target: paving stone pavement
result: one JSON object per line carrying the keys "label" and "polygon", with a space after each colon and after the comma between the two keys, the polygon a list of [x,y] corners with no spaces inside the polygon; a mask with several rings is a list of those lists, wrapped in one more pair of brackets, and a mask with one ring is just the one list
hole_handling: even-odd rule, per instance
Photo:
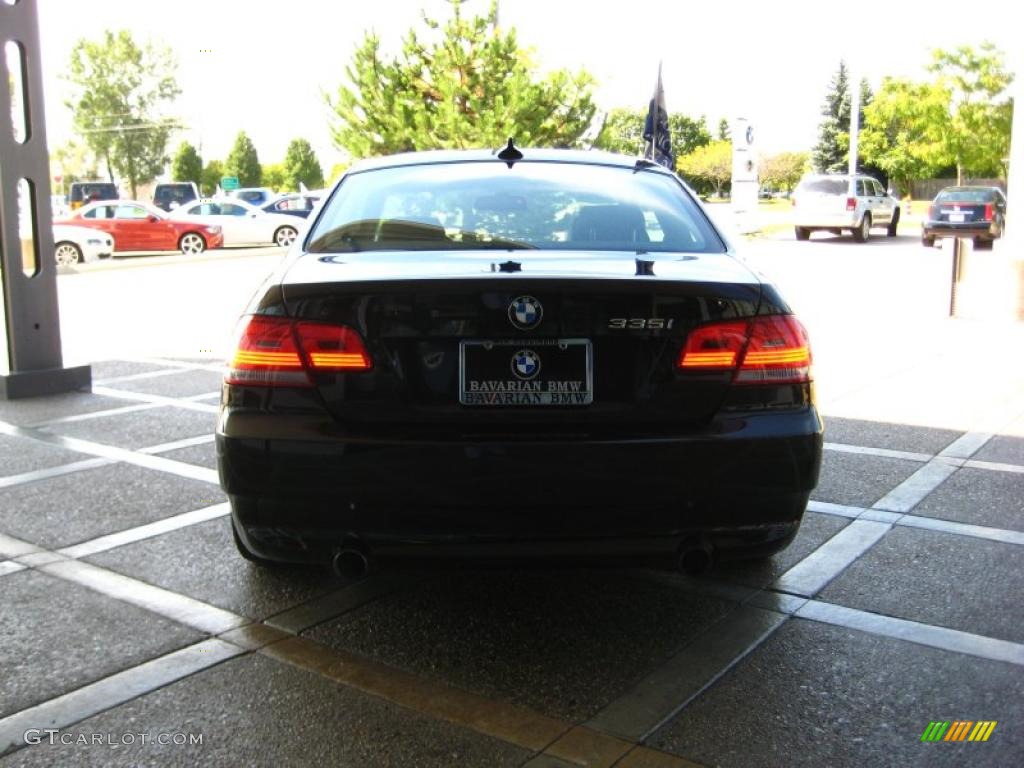
{"label": "paving stone pavement", "polygon": [[[796,541],[768,562],[723,564],[702,579],[644,569],[430,573],[382,572],[352,584],[319,569],[262,570],[237,556],[231,540],[226,500],[217,484],[212,436],[217,402],[217,366],[208,360],[110,360],[93,366],[94,391],[0,405],[0,765],[226,765],[579,766],[1016,765],[1024,752],[1024,393],[1021,380],[998,383],[966,420],[915,418],[914,423],[872,419],[868,392],[823,401],[827,444],[822,478]],[[986,742],[921,742],[931,721],[997,722]],[[912,392],[909,382],[935,369],[903,370],[893,391]]]}

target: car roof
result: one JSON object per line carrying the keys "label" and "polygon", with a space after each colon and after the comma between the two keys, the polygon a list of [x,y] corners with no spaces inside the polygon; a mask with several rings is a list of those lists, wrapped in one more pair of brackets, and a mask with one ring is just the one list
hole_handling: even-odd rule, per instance
{"label": "car roof", "polygon": [[[471,149],[467,150],[434,150],[387,155],[359,160],[346,170],[346,174],[386,168],[419,165],[477,162],[508,162],[497,156],[501,149]],[[523,155],[521,162],[555,162],[585,165],[609,165],[626,168],[635,168],[639,158],[597,150],[545,149],[527,147],[517,148]],[[669,169],[651,163],[651,169],[670,173]]]}

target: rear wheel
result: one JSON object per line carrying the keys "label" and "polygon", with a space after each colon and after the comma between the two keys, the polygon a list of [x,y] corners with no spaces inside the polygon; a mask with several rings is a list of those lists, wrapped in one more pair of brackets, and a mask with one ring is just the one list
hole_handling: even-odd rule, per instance
{"label": "rear wheel", "polygon": [[290,246],[297,236],[297,231],[295,228],[288,226],[282,226],[276,230],[274,237],[275,243],[279,246],[287,247]]}
{"label": "rear wheel", "polygon": [[806,227],[795,226],[795,236],[798,241],[805,241],[809,239],[810,234],[811,230]]}
{"label": "rear wheel", "polygon": [[856,242],[861,243],[867,242],[870,236],[871,220],[870,214],[865,213],[857,227],[853,231],[853,238]]}
{"label": "rear wheel", "polygon": [[83,256],[80,249],[76,244],[68,242],[61,242],[56,245],[55,254],[56,264],[59,266],[69,266],[79,263],[83,261]]}
{"label": "rear wheel", "polygon": [[892,219],[887,229],[887,237],[896,237],[898,224],[900,217],[900,211],[898,207],[894,212]]}
{"label": "rear wheel", "polygon": [[203,253],[206,248],[206,241],[202,236],[194,232],[190,232],[183,235],[179,242],[179,248],[185,255],[197,255]]}
{"label": "rear wheel", "polygon": [[990,239],[984,238],[975,238],[973,242],[975,250],[992,250],[994,241]]}

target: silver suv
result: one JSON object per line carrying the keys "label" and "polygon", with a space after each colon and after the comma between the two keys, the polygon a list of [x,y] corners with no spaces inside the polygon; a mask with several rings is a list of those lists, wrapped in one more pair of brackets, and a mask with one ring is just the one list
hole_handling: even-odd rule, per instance
{"label": "silver suv", "polygon": [[851,231],[855,242],[867,242],[872,227],[886,227],[886,235],[895,238],[900,215],[899,201],[887,193],[878,181],[866,175],[809,174],[803,177],[793,195],[793,217],[796,240],[807,240],[814,230],[826,230],[840,235],[844,230]]}

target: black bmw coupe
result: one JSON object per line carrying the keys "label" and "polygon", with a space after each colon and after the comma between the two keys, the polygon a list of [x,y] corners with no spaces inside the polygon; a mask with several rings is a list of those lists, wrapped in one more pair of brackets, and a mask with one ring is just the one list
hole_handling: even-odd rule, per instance
{"label": "black bmw coupe", "polygon": [[391,562],[591,562],[677,567],[692,573],[708,569],[715,558],[766,557],[792,541],[819,475],[823,426],[815,408],[808,336],[776,289],[742,262],[679,177],[647,161],[596,152],[518,149],[510,143],[504,150],[416,153],[372,159],[352,167],[336,185],[284,262],[258,292],[241,321],[225,375],[216,443],[221,484],[230,498],[236,543],[242,555],[256,562],[324,562],[350,578]]}

